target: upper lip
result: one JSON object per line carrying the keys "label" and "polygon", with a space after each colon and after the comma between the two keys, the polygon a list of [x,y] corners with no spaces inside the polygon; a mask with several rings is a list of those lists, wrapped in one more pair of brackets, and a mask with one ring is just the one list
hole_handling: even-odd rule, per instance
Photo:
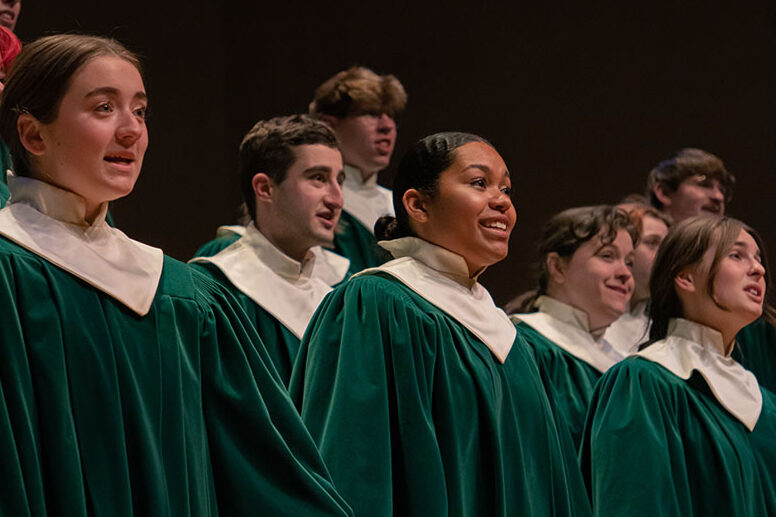
{"label": "upper lip", "polygon": [[756,284],[750,284],[746,286],[745,286],[744,290],[746,291],[753,290],[755,291],[757,296],[761,297],[763,292],[763,288],[760,285]]}
{"label": "upper lip", "polygon": [[110,152],[105,155],[105,159],[122,159],[130,161],[135,161],[135,154],[131,152],[127,151],[121,151],[117,152]]}
{"label": "upper lip", "polygon": [[7,10],[0,10],[0,16],[7,15],[13,20],[15,18],[15,14],[13,11]]}
{"label": "upper lip", "polygon": [[719,213],[721,209],[722,208],[718,205],[704,205],[702,208],[703,210],[712,212],[717,213]]}
{"label": "upper lip", "polygon": [[505,229],[509,229],[509,219],[505,216],[494,216],[490,217],[480,220],[480,224],[484,226],[489,226],[495,223],[500,223],[504,225]]}
{"label": "upper lip", "polygon": [[374,141],[378,144],[383,143],[383,142],[389,145],[391,145],[392,141],[391,138],[387,137],[383,137],[385,138],[380,138]]}
{"label": "upper lip", "polygon": [[626,285],[610,284],[604,284],[609,288],[615,290],[627,295],[629,291],[629,290]]}
{"label": "upper lip", "polygon": [[316,213],[316,216],[321,217],[328,220],[333,220],[337,213],[337,211],[333,210],[325,210]]}

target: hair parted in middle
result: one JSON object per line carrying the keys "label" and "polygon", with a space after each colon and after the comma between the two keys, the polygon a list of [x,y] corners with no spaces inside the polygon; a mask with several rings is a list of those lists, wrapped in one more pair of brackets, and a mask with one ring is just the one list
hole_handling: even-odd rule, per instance
{"label": "hair parted in middle", "polygon": [[455,150],[468,143],[481,142],[495,148],[492,144],[483,138],[474,134],[459,132],[442,132],[425,137],[412,146],[401,159],[393,185],[393,203],[396,216],[383,216],[376,222],[374,230],[377,240],[390,240],[413,235],[409,222],[409,217],[403,203],[403,197],[406,190],[415,189],[430,197],[437,193],[440,175],[452,165],[455,157]]}
{"label": "hair parted in middle", "polygon": [[336,74],[317,88],[314,93],[314,97],[309,107],[309,111],[312,116],[328,115],[340,118],[348,116],[370,113],[386,113],[393,119],[404,110],[407,102],[407,95],[405,89],[396,77],[392,75],[379,75],[367,68],[360,66],[354,66]]}
{"label": "hair parted in middle", "polygon": [[509,313],[527,313],[536,311],[535,303],[538,297],[547,294],[550,275],[547,266],[547,258],[550,253],[557,253],[562,259],[569,259],[586,242],[596,237],[600,238],[602,244],[609,244],[615,241],[619,230],[626,230],[631,237],[635,248],[638,243],[640,235],[638,226],[634,224],[625,210],[613,205],[599,205],[566,209],[550,218],[544,226],[539,246],[540,259],[538,264],[537,289],[522,294],[514,299],[505,306],[505,311]]}
{"label": "hair parted in middle", "polygon": [[307,115],[290,115],[257,122],[245,136],[240,144],[238,170],[240,184],[248,214],[251,220],[255,219],[256,205],[252,182],[254,176],[259,173],[267,174],[274,183],[279,184],[285,179],[287,171],[295,161],[294,146],[319,144],[338,150],[338,141],[332,129],[326,124]]}
{"label": "hair parted in middle", "polygon": [[[756,231],[742,222],[732,218],[706,215],[689,218],[673,226],[659,248],[650,277],[650,300],[649,312],[652,323],[650,330],[650,342],[666,338],[670,318],[682,318],[684,313],[675,285],[675,279],[685,268],[699,264],[708,250],[713,248],[714,254],[708,273],[706,292],[720,309],[727,310],[716,300],[714,292],[714,282],[720,263],[736,242],[742,230],[750,234],[759,248],[761,261],[765,269],[766,297],[768,293],[769,281],[767,259],[762,239]],[[772,311],[767,304],[764,308],[768,318],[772,320]]]}

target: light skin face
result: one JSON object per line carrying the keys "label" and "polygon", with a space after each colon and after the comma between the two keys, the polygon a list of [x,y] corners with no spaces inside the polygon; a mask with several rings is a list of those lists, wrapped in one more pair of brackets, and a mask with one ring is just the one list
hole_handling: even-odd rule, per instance
{"label": "light skin face", "polygon": [[360,171],[364,181],[388,166],[395,144],[397,132],[395,121],[385,113],[368,113],[364,114],[352,115],[341,118],[326,116],[322,118],[332,126],[338,138],[343,157],[345,163],[356,168]]}
{"label": "light skin face", "polygon": [[642,219],[641,236],[641,240],[634,250],[632,271],[634,279],[635,286],[632,299],[634,303],[649,298],[649,281],[650,275],[657,251],[668,231],[668,227],[662,220],[645,214]]}
{"label": "light skin face", "polygon": [[725,192],[718,180],[701,175],[696,175],[687,178],[680,183],[676,191],[671,192],[662,184],[658,184],[655,188],[655,195],[663,205],[663,211],[669,215],[675,224],[689,217],[707,214],[724,215],[725,207]]}
{"label": "light skin face", "polygon": [[735,336],[740,329],[754,321],[761,315],[765,291],[765,270],[761,262],[759,249],[753,237],[743,229],[732,247],[720,262],[713,283],[715,302],[707,291],[708,275],[713,259],[715,249],[708,250],[700,263],[686,268],[674,279],[676,290],[682,306],[685,318],[715,329],[721,332],[727,355],[731,351]]}
{"label": "light skin face", "polygon": [[296,158],[282,182],[276,184],[265,172],[254,175],[253,182],[256,204],[256,226],[263,235],[288,256],[301,262],[310,248],[315,246],[331,244],[343,204],[341,185],[344,179],[342,156],[338,149],[319,144],[298,146],[293,149]]}
{"label": "light skin face", "polygon": [[509,238],[516,221],[516,211],[510,197],[511,182],[506,165],[500,155],[489,145],[479,142],[472,142],[455,149],[452,165],[440,174],[438,181],[438,190],[434,196],[430,197],[414,189],[404,192],[403,201],[410,219],[409,225],[418,237],[454,252],[465,259],[470,277],[474,276],[484,268],[506,258]]}
{"label": "light skin face", "polygon": [[13,31],[15,28],[21,9],[21,0],[0,0],[0,24]]}
{"label": "light skin face", "polygon": [[79,68],[71,78],[69,88],[62,98],[56,119],[48,124],[43,124],[29,114],[20,114],[17,124],[21,142],[29,153],[33,177],[77,194],[84,198],[86,206],[86,220],[91,222],[105,203],[125,196],[131,192],[140,172],[148,143],[148,136],[145,120],[147,98],[140,73],[131,63],[115,56],[99,56],[90,60]]}
{"label": "light skin face", "polygon": [[633,241],[626,230],[620,229],[611,243],[605,244],[601,238],[603,232],[583,243],[570,258],[562,258],[556,253],[550,253],[547,258],[549,277],[547,293],[554,298],[586,313],[590,330],[593,331],[607,327],[625,312],[634,288],[634,282],[630,267],[632,263]]}

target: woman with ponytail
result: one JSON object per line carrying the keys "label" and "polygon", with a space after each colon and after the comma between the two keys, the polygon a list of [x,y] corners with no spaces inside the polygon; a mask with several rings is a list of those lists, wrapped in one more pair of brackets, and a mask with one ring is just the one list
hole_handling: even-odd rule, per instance
{"label": "woman with ponytail", "polygon": [[326,298],[308,327],[292,376],[290,392],[319,448],[336,484],[357,515],[585,515],[590,513],[567,429],[557,427],[532,357],[505,313],[497,308],[477,278],[487,267],[505,258],[516,214],[510,195],[510,176],[503,159],[490,143],[475,135],[463,133],[439,133],[420,140],[401,160],[393,192],[396,218],[382,218],[375,227],[382,244],[396,259],[354,276]]}

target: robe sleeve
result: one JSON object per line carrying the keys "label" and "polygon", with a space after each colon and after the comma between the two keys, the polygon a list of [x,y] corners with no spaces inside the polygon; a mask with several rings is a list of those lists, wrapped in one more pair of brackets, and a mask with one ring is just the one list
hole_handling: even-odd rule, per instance
{"label": "robe sleeve", "polygon": [[687,408],[681,389],[661,367],[638,357],[626,359],[608,371],[598,384],[592,398],[583,435],[580,457],[581,468],[587,485],[595,515],[606,516],[620,515],[637,516],[686,516],[692,514],[692,504],[687,465],[679,423],[682,414]]}
{"label": "robe sleeve", "polygon": [[354,278],[327,296],[308,327],[291,378],[290,391],[331,472],[335,484],[357,515],[386,516],[411,512],[420,515],[446,515],[447,496],[444,483],[444,471],[435,434],[431,403],[437,329],[441,327],[432,315],[423,314],[411,298],[391,281],[376,275]]}
{"label": "robe sleeve", "polygon": [[210,302],[205,305],[201,338],[203,402],[219,509],[226,515],[350,515],[350,509],[333,487],[329,475],[309,434],[304,427],[261,340],[234,299],[205,276],[193,271]]}

